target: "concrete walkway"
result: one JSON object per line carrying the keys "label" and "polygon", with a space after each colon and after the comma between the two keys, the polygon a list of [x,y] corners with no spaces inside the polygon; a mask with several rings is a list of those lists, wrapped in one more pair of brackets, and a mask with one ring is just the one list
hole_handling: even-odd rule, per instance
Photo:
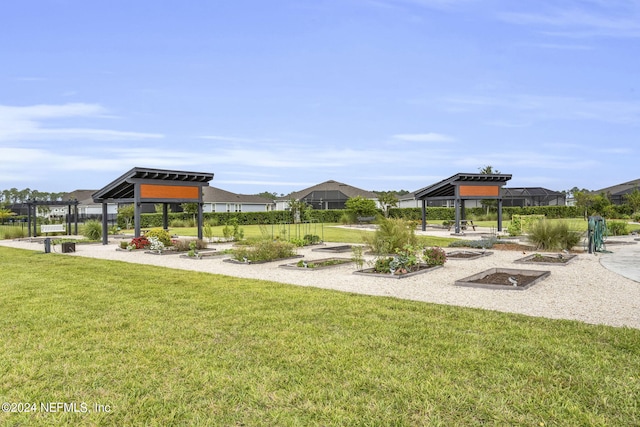
{"label": "concrete walkway", "polygon": [[[613,272],[640,283],[640,241],[637,240],[639,236],[627,237],[616,237],[618,236],[607,239],[612,243],[606,244],[606,250],[612,253],[599,253],[595,256],[599,256],[601,265]],[[613,244],[613,242],[623,242],[627,244]]]}

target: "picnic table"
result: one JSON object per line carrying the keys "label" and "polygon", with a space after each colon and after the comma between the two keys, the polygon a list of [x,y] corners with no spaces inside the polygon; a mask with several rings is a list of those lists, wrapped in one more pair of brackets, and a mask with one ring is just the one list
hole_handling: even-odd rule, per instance
{"label": "picnic table", "polygon": [[[472,227],[473,231],[476,231],[475,224],[474,226],[473,220],[460,220],[460,224],[461,230],[467,230],[469,226]],[[454,225],[455,227],[455,222],[454,220],[450,220],[446,222],[447,231],[448,230],[449,232]]]}

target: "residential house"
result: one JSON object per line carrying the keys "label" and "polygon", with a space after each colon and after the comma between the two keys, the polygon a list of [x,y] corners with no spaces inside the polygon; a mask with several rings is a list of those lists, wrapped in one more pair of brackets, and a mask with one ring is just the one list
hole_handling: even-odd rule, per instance
{"label": "residential house", "polygon": [[626,203],[625,196],[630,193],[635,189],[640,189],[640,179],[636,179],[628,182],[623,183],[608,187],[592,192],[592,194],[599,194],[603,193],[607,195],[612,203],[612,204],[619,205]]}
{"label": "residential house", "polygon": [[203,212],[264,212],[273,210],[274,206],[274,202],[270,199],[255,195],[236,194],[219,188],[209,186],[203,188]]}
{"label": "residential house", "polygon": [[344,209],[346,201],[350,198],[360,196],[364,198],[373,200],[379,205],[377,196],[375,193],[332,180],[329,180],[311,187],[290,194],[276,200],[276,210],[288,210],[290,200],[303,201],[317,210]]}

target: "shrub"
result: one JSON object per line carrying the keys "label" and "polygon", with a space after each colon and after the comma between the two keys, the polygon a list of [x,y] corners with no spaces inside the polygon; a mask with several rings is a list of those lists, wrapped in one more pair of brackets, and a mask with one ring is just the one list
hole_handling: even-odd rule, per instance
{"label": "shrub", "polygon": [[237,248],[234,253],[234,258],[239,261],[244,261],[245,259],[250,262],[267,261],[291,257],[296,255],[295,246],[289,242],[268,240],[264,239],[257,242],[252,245]]}
{"label": "shrub", "polygon": [[198,250],[206,249],[208,244],[204,240],[198,239],[179,239],[173,241],[173,245],[175,250],[179,252],[185,252],[190,250],[191,243],[195,241],[195,248]]}
{"label": "shrub", "polygon": [[623,221],[608,221],[606,224],[607,230],[609,235],[618,236],[625,235],[629,234],[628,228],[628,224]]}
{"label": "shrub", "polygon": [[356,222],[356,216],[354,213],[350,212],[344,212],[340,217],[339,222],[344,225],[352,224]]}
{"label": "shrub", "polygon": [[176,228],[183,228],[188,226],[187,223],[187,221],[182,219],[174,219],[170,221],[170,226]]}
{"label": "shrub", "polygon": [[164,246],[171,246],[172,242],[170,233],[168,231],[161,228],[154,228],[145,233],[145,237],[149,239],[153,237],[157,238],[161,242],[162,242]]}
{"label": "shrub", "polygon": [[570,250],[580,242],[581,238],[581,233],[569,229],[568,225],[564,223],[558,223],[554,225],[544,220],[534,223],[531,227],[528,237],[529,241],[535,244],[537,249],[551,250],[562,249]]}
{"label": "shrub", "polygon": [[144,249],[149,247],[150,243],[148,239],[146,237],[142,236],[142,237],[133,238],[128,246],[131,246],[136,249]]}
{"label": "shrub", "polygon": [[363,239],[375,254],[385,254],[397,252],[403,249],[407,245],[411,246],[415,245],[417,241],[414,224],[409,220],[379,217],[378,222],[378,228],[372,237],[365,235]]}
{"label": "shrub", "polygon": [[102,236],[102,224],[98,221],[93,220],[91,221],[87,221],[82,228],[81,232],[83,236],[90,240],[100,240]]}
{"label": "shrub", "polygon": [[438,247],[428,248],[424,249],[423,256],[425,263],[429,266],[433,266],[444,265],[446,261],[446,254],[444,250]]}

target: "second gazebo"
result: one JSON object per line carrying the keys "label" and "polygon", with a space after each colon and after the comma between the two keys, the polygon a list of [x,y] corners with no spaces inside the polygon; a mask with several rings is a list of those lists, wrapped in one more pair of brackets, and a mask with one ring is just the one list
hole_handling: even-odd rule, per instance
{"label": "second gazebo", "polygon": [[458,174],[415,192],[415,198],[422,201],[422,231],[426,230],[426,213],[427,201],[436,200],[453,200],[455,209],[455,233],[459,234],[461,230],[460,224],[464,217],[464,200],[479,200],[492,199],[497,200],[498,206],[498,210],[497,227],[498,231],[502,231],[502,204],[501,187],[513,176],[510,174],[490,174],[468,173],[458,173]]}

